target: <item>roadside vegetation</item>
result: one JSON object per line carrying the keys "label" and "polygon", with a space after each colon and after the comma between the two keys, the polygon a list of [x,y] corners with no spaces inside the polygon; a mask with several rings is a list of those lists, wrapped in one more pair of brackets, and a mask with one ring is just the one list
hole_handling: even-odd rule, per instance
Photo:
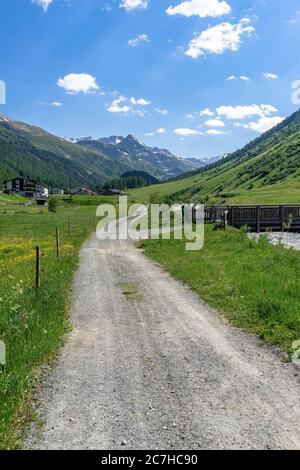
{"label": "roadside vegetation", "polygon": [[218,230],[213,225],[207,225],[206,230],[205,245],[202,251],[195,252],[189,252],[185,250],[185,241],[150,240],[141,242],[140,246],[148,257],[161,264],[172,276],[188,285],[207,303],[225,315],[233,325],[244,329],[259,336],[268,343],[278,345],[286,351],[290,351],[292,341],[300,339],[300,253],[292,249],[286,249],[282,246],[272,246],[264,236],[258,241],[248,239],[244,232],[230,228],[225,232]]}
{"label": "roadside vegetation", "polygon": [[[0,289],[0,340],[6,344],[7,364],[0,371],[0,449],[12,449],[18,447],[20,432],[28,420],[32,418],[30,395],[34,382],[35,372],[39,366],[50,361],[63,341],[64,335],[69,329],[68,317],[72,277],[78,265],[78,254],[81,244],[96,226],[96,208],[92,205],[77,205],[73,203],[65,206],[59,205],[56,212],[50,212],[47,207],[27,206],[0,206],[0,274],[1,278]],[[38,244],[41,250],[41,270],[40,289],[35,289],[35,249]],[[60,258],[56,252],[56,227],[60,228]]]}

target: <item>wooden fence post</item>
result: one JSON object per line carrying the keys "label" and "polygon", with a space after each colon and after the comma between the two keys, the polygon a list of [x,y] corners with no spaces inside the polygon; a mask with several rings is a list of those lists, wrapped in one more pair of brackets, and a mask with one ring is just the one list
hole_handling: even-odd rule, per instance
{"label": "wooden fence post", "polygon": [[285,230],[285,208],[283,205],[281,208],[281,229],[283,233]]}
{"label": "wooden fence post", "polygon": [[260,233],[260,206],[257,206],[257,215],[256,213],[257,217],[256,217],[257,219],[257,233]]}
{"label": "wooden fence post", "polygon": [[225,232],[226,229],[227,219],[227,215],[226,210],[225,210],[222,216],[222,223],[223,227],[222,227]]}
{"label": "wooden fence post", "polygon": [[56,245],[57,257],[61,256],[60,255],[60,233],[59,228],[56,228]]}
{"label": "wooden fence post", "polygon": [[40,287],[40,247],[37,246],[36,249],[36,289],[39,289]]}

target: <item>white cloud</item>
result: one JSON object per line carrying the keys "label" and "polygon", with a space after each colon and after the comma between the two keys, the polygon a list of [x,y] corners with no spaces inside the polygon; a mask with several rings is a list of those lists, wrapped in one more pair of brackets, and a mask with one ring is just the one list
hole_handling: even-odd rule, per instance
{"label": "white cloud", "polygon": [[63,103],[56,101],[52,101],[54,102],[41,102],[40,104],[43,106],[57,107],[58,108],[63,106]]}
{"label": "white cloud", "polygon": [[120,106],[122,102],[123,103],[127,101],[128,100],[124,97],[122,95],[114,100],[108,108],[108,112],[115,113],[124,113],[126,114],[130,112],[131,111],[131,107],[127,105],[124,105]]}
{"label": "white cloud", "polygon": [[174,7],[170,6],[166,11],[168,15],[182,15],[188,17],[195,16],[199,16],[200,18],[211,17],[218,17],[227,14],[231,13],[231,7],[226,1],[222,0],[188,0],[190,1],[185,1]]}
{"label": "white cloud", "polygon": [[206,116],[210,117],[214,116],[214,112],[213,112],[208,108],[203,109],[200,113],[200,116]]}
{"label": "white cloud", "polygon": [[200,111],[194,112],[192,112],[185,115],[185,118],[190,120],[193,121],[199,117],[208,117],[210,118],[214,116],[216,114],[208,108],[206,108]]}
{"label": "white cloud", "polygon": [[132,113],[137,115],[141,117],[144,117],[146,115],[145,111],[141,110],[140,109],[136,110],[131,109],[131,111]]}
{"label": "white cloud", "polygon": [[146,133],[145,136],[150,137],[157,135],[161,135],[166,133],[166,129],[164,128],[158,128],[158,129],[152,132]]}
{"label": "white cloud", "polygon": [[275,80],[279,78],[277,74],[271,73],[264,73],[262,74],[264,78],[271,80]]}
{"label": "white cloud", "polygon": [[225,80],[230,81],[237,80],[246,81],[250,81],[250,78],[246,76],[238,76],[232,75],[230,76]]}
{"label": "white cloud", "polygon": [[121,8],[125,8],[126,10],[126,11],[130,12],[136,9],[146,9],[148,5],[149,1],[150,0],[122,0],[120,6]]}
{"label": "white cloud", "polygon": [[280,123],[285,119],[279,116],[275,116],[273,117],[264,117],[260,118],[257,122],[252,122],[245,124],[236,123],[234,127],[242,127],[246,129],[249,129],[255,132],[262,133],[263,133],[269,130]]}
{"label": "white cloud", "polygon": [[186,137],[198,135],[202,135],[203,133],[199,131],[187,128],[177,128],[179,129],[175,129],[174,132],[175,134],[181,136]]}
{"label": "white cloud", "polygon": [[210,119],[205,122],[205,125],[208,127],[225,127],[225,126],[224,122],[218,119]]}
{"label": "white cloud", "polygon": [[137,99],[133,97],[131,97],[130,102],[133,105],[147,106],[151,104],[151,101],[148,101],[143,98]]}
{"label": "white cloud", "polygon": [[195,59],[206,54],[223,54],[226,50],[233,51],[237,51],[240,49],[242,42],[242,37],[246,34],[250,35],[256,30],[251,26],[247,26],[242,23],[235,24],[227,23],[222,23],[216,26],[211,27],[195,36],[190,42],[185,54]]}
{"label": "white cloud", "polygon": [[224,135],[228,135],[230,133],[216,129],[211,129],[207,131],[206,130],[206,134],[214,136]]}
{"label": "white cloud", "polygon": [[224,117],[228,119],[237,119],[242,120],[248,117],[255,116],[264,117],[269,116],[273,113],[278,111],[276,108],[270,105],[258,105],[252,104],[254,105],[238,106],[221,106],[216,110],[218,115]]}
{"label": "white cloud", "polygon": [[300,11],[296,11],[295,16],[289,20],[285,21],[286,22],[289,24],[294,25],[292,24],[297,24],[299,22],[300,18]]}
{"label": "white cloud", "polygon": [[151,101],[148,101],[143,98],[137,99],[134,96],[129,99],[121,95],[120,95],[112,101],[111,105],[108,106],[108,111],[112,113],[127,114],[131,113],[143,117],[145,116],[146,112],[144,109],[137,109],[137,106],[141,106],[143,107],[151,105]]}
{"label": "white cloud", "polygon": [[132,47],[136,47],[140,44],[144,42],[149,43],[150,41],[150,40],[147,34],[141,34],[135,38],[128,41],[128,45]]}
{"label": "white cloud", "polygon": [[246,17],[242,18],[239,22],[245,24],[249,24],[251,22],[250,18]]}
{"label": "white cloud", "polygon": [[63,78],[60,78],[57,83],[59,87],[63,88],[68,94],[77,94],[81,92],[84,93],[91,93],[96,92],[99,88],[98,84],[97,86],[96,78],[88,74],[76,74],[72,73],[72,74],[67,75]]}
{"label": "white cloud", "polygon": [[49,5],[54,1],[52,0],[32,0],[32,3],[36,4],[42,7],[45,12],[47,12]]}
{"label": "white cloud", "polygon": [[190,113],[188,114],[187,115],[186,113],[185,118],[191,120],[195,120],[196,114],[194,113]]}
{"label": "white cloud", "polygon": [[48,104],[51,106],[54,107],[62,107],[63,105],[63,103],[55,101]]}
{"label": "white cloud", "polygon": [[168,111],[167,109],[155,108],[155,112],[162,115],[166,115],[164,116],[168,115]]}

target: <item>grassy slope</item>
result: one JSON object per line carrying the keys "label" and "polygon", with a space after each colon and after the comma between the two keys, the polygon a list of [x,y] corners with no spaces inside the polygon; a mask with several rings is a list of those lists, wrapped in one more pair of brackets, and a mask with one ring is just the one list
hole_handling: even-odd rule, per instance
{"label": "grassy slope", "polygon": [[9,195],[2,192],[0,192],[0,205],[6,204],[17,203],[23,203],[27,201],[29,200],[21,196],[13,195]]}
{"label": "grassy slope", "polygon": [[[149,202],[150,195],[157,194],[162,197],[176,195],[175,199],[185,201],[187,200],[204,201],[207,195],[209,203],[221,203],[234,204],[239,203],[243,204],[262,203],[300,203],[300,176],[298,174],[288,178],[283,182],[277,184],[260,187],[255,187],[252,189],[246,189],[241,186],[233,189],[227,182],[228,176],[233,177],[237,177],[235,170],[231,170],[211,180],[210,174],[206,176],[204,174],[194,175],[184,179],[179,179],[162,184],[134,190],[128,192],[130,199],[145,203]],[[218,186],[222,186],[222,192],[215,191]],[[201,187],[200,191],[197,189]]]}
{"label": "grassy slope", "polygon": [[149,200],[150,194],[157,193],[163,197],[170,195],[176,200],[188,201],[186,200],[215,203],[300,203],[300,112],[293,115],[280,125],[249,144],[243,149],[234,153],[224,160],[203,171],[192,174],[185,178],[172,181],[163,184],[129,192],[132,198],[142,202]]}
{"label": "grassy slope", "polygon": [[[2,233],[0,240],[0,340],[5,342],[7,349],[7,364],[0,376],[0,449],[11,449],[18,445],[19,431],[30,413],[30,405],[28,401],[33,373],[40,364],[50,359],[62,342],[63,336],[68,329],[69,294],[73,275],[78,263],[78,254],[80,246],[96,222],[94,206],[78,206],[73,204],[66,207],[60,207],[57,213],[51,215],[46,208],[8,206],[6,214],[0,207],[0,222]],[[35,247],[38,243],[43,253],[42,261],[41,287],[38,292],[33,288],[35,279]],[[57,260],[55,245],[55,229],[59,225],[61,232],[61,257]],[[67,224],[68,217],[71,222],[71,235],[68,237]]]}
{"label": "grassy slope", "polygon": [[300,252],[270,245],[264,237],[259,243],[248,239],[244,233],[233,229],[226,231],[213,230],[213,226],[206,226],[206,237],[204,249],[197,252],[186,252],[184,241],[175,241],[149,240],[141,243],[146,255],[159,263],[176,278],[186,283],[210,305],[220,311],[235,325],[258,335],[271,344],[277,344],[286,350],[290,349],[292,342],[300,338]]}
{"label": "grassy slope", "polygon": [[[204,201],[207,194],[209,198],[207,202],[212,203],[241,204],[251,204],[296,203],[300,203],[300,179],[292,178],[288,178],[285,182],[274,185],[269,185],[262,187],[249,190],[244,189],[232,190],[225,188],[224,192],[219,194],[219,196],[211,196],[209,190],[209,182],[203,182],[203,188],[202,192],[192,196],[191,200],[196,200]],[[200,177],[194,176],[186,179],[170,182],[163,184],[135,190],[129,192],[130,199],[135,201],[148,203],[151,194],[159,194],[162,198],[183,191],[182,195],[176,196],[176,200],[183,201],[190,200],[189,194],[189,189],[199,183]],[[227,177],[224,174],[224,179]]]}

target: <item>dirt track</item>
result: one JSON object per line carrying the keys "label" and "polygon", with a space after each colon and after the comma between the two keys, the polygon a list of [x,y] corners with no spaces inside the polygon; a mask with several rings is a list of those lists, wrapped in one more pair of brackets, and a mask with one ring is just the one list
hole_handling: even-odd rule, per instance
{"label": "dirt track", "polygon": [[72,318],[74,328],[61,352],[58,364],[46,379],[41,397],[40,415],[46,425],[41,432],[33,432],[25,447],[43,449],[220,449],[224,448],[253,449],[300,448],[300,395],[299,382],[292,365],[284,364],[275,353],[257,339],[229,326],[188,289],[172,279],[157,266],[148,260],[132,244],[125,242],[100,242],[94,236],[86,244],[81,253],[81,265],[75,279]]}

